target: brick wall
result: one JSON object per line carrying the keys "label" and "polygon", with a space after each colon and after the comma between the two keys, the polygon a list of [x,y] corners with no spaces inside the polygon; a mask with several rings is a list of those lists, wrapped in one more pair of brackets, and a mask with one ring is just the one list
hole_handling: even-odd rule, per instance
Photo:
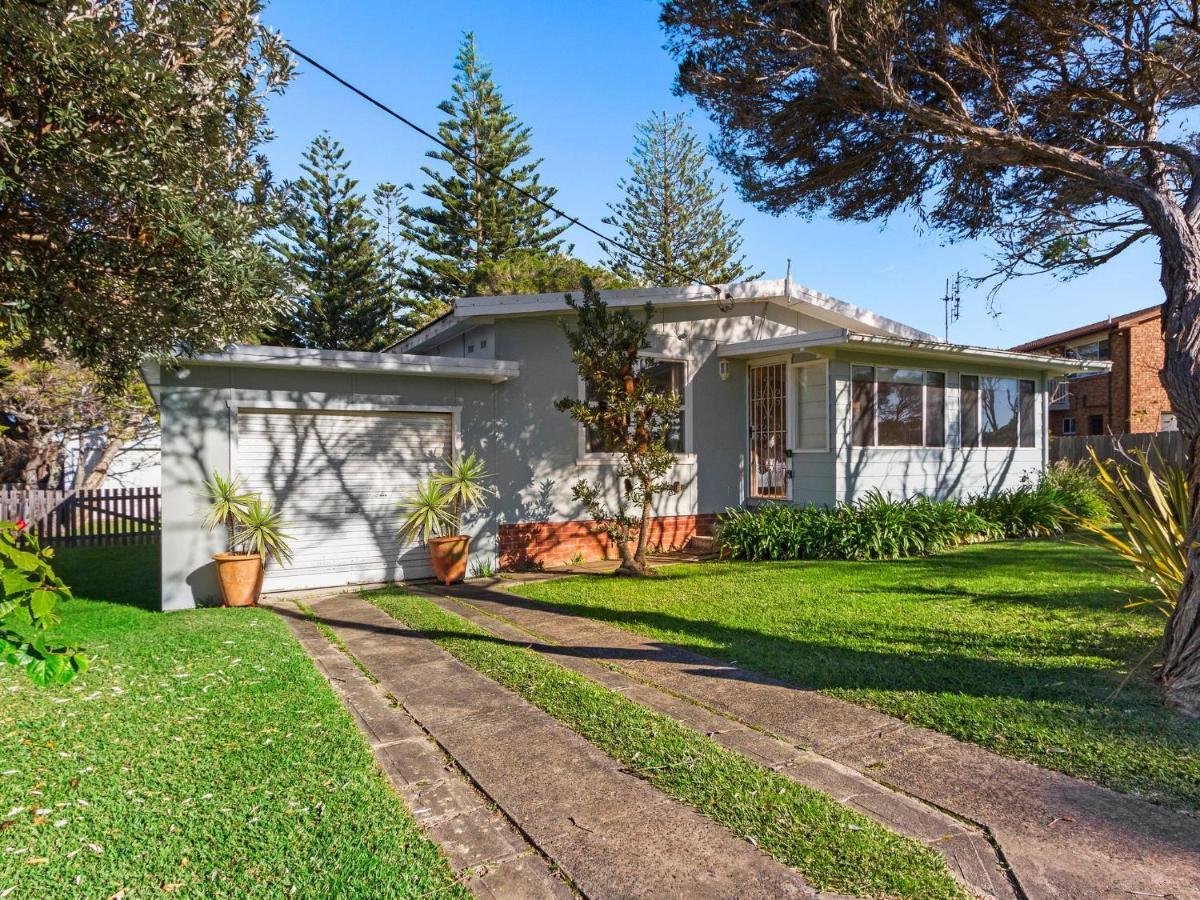
{"label": "brick wall", "polygon": [[1165,360],[1165,345],[1162,339],[1160,319],[1155,317],[1147,321],[1136,323],[1125,329],[1129,346],[1129,362],[1127,374],[1127,388],[1121,391],[1127,398],[1126,430],[1133,433],[1155,432],[1159,430],[1161,413],[1170,411],[1170,402],[1158,376]]}
{"label": "brick wall", "polygon": [[1110,375],[1102,374],[1073,379],[1069,382],[1070,398],[1069,410],[1051,410],[1049,427],[1052,435],[1058,436],[1063,434],[1062,425],[1064,418],[1071,417],[1076,420],[1076,435],[1088,435],[1088,420],[1091,415],[1103,415],[1105,433],[1110,426],[1112,419],[1110,399]]}
{"label": "brick wall", "polygon": [[[586,561],[616,557],[617,552],[605,535],[594,532],[590,521],[569,521],[565,522],[534,522],[503,524],[499,526],[500,568],[509,571],[566,564],[579,557]],[[712,535],[716,514],[697,515],[656,517],[652,520],[647,542],[651,549],[665,551],[682,549],[694,535]]]}

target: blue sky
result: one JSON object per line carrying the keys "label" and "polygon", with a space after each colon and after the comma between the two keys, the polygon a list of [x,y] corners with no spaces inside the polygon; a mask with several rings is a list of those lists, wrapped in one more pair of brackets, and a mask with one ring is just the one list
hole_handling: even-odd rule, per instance
{"label": "blue sky", "polygon": [[[481,55],[491,63],[505,100],[531,128],[534,151],[543,157],[542,180],[558,188],[557,203],[570,213],[597,227],[627,167],[635,124],[653,110],[693,110],[692,122],[706,137],[712,130],[701,112],[671,91],[675,70],[657,21],[658,5],[648,0],[610,0],[600,3],[517,0],[469,2],[273,0],[263,18],[300,49],[431,131],[440,117],[436,104],[447,98],[456,48],[464,30],[474,30]],[[744,253],[768,277],[782,277],[789,257],[796,281],[941,335],[944,280],[960,268],[977,274],[988,270],[987,245],[969,242],[947,246],[942,235],[918,232],[910,219],[895,218],[885,226],[770,216],[741,201],[731,187],[725,205],[743,221]],[[1067,284],[1045,276],[1011,281],[996,297],[1000,315],[992,319],[985,309],[986,290],[964,291],[962,318],[950,331],[953,341],[1000,347],[1162,301],[1155,246],[1144,244],[1098,271]],[[277,138],[266,148],[277,177],[294,177],[307,142],[324,128],[345,145],[353,174],[367,190],[380,180],[419,184],[428,142],[304,64],[286,94],[270,100],[270,117]],[[574,229],[566,233],[582,258],[595,262],[601,256],[592,237]]]}

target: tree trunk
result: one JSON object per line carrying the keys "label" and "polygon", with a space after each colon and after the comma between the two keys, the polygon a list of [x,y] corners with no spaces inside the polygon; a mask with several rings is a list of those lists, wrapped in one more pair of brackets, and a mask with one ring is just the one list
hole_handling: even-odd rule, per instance
{"label": "tree trunk", "polygon": [[124,439],[118,436],[108,435],[103,449],[95,465],[80,478],[76,477],[76,487],[86,490],[92,490],[101,488],[110,467],[120,453],[125,443]]}
{"label": "tree trunk", "polygon": [[1163,323],[1166,354],[1162,380],[1172,404],[1186,448],[1186,462],[1191,499],[1191,524],[1187,538],[1189,565],[1175,608],[1168,622],[1163,643],[1163,659],[1159,675],[1166,703],[1191,716],[1200,716],[1200,547],[1196,546],[1200,538],[1200,234],[1185,225],[1176,229],[1175,240],[1162,240],[1162,282],[1166,295]]}

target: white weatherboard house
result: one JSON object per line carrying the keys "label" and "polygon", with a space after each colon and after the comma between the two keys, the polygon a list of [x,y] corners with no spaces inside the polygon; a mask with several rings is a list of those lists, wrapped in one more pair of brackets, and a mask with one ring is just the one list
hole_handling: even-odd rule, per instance
{"label": "white weatherboard house", "polygon": [[[572,313],[562,294],[461,298],[448,313],[385,354],[239,346],[146,372],[162,411],[163,609],[178,609],[219,600],[212,556],[222,538],[200,529],[200,485],[212,470],[237,473],[281,508],[293,534],[294,564],[267,569],[267,591],[428,578],[430,566],[422,546],[397,543],[398,503],[451,454],[474,450],[485,460],[499,494],[486,512],[468,523],[474,558],[498,560],[502,566],[553,565],[606,552],[570,495],[579,478],[606,479],[616,492],[613,458],[594,450],[578,425],[553,407],[555,399],[581,390],[560,323]],[[653,306],[652,376],[683,395],[683,414],[675,444],[679,493],[659,498],[652,541],[665,547],[682,545],[729,507],[765,502],[830,504],[854,499],[875,488],[894,496],[958,497],[1016,486],[1022,475],[1042,469],[1047,459],[1047,388],[1056,376],[1105,369],[1106,363],[947,344],[911,327],[779,279],[729,285],[721,297],[708,287],[604,291],[610,306]]]}

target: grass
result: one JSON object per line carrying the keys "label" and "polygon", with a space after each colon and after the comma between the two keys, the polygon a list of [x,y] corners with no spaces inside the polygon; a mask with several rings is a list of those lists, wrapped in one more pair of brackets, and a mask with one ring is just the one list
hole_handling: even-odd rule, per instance
{"label": "grass", "polygon": [[736,753],[721,748],[706,736],[538,656],[531,650],[498,639],[475,625],[399,588],[364,595],[376,605],[411,628],[427,633],[457,658],[538,706],[662,791],[686,803],[801,872],[817,888],[866,896],[925,898],[964,897],[938,854],[921,844],[895,834],[830,799]]}
{"label": "grass", "polygon": [[1180,808],[1200,809],[1200,724],[1163,707],[1148,673],[1165,621],[1152,609],[1122,610],[1125,595],[1139,590],[1127,571],[1102,549],[1057,540],[974,545],[935,557],[888,562],[716,563],[670,566],[654,579],[639,581],[602,576],[573,578],[520,587],[520,594],[845,699],[1008,755]]}
{"label": "grass", "polygon": [[282,896],[467,897],[435,845],[426,840],[382,775],[354,723],[277,615],[265,610],[203,610],[166,614],[151,611],[157,598],[157,549],[151,546],[61,550],[58,569],[81,598],[66,605],[59,635],[86,646],[94,665],[80,681],[65,688],[37,689],[16,672],[0,666],[0,896],[25,897],[143,897],[167,892],[206,897]]}

